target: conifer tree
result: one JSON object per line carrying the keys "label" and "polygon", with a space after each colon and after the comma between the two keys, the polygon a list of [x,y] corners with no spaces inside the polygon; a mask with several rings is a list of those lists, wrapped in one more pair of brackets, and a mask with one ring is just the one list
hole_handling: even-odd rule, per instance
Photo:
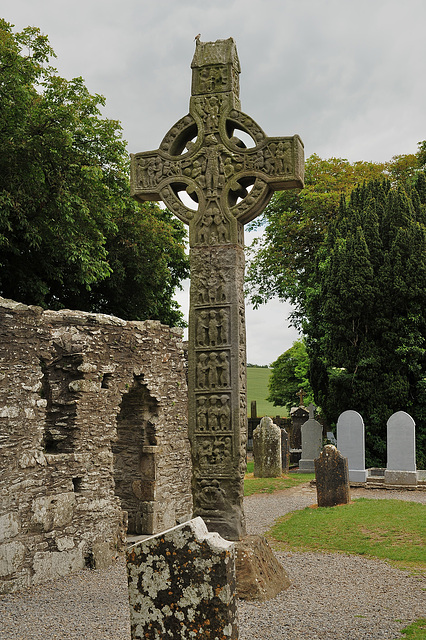
{"label": "conifer tree", "polygon": [[310,379],[317,400],[330,422],[335,422],[339,414],[346,409],[356,410],[363,416],[366,427],[367,465],[382,465],[386,463],[386,421],[394,411],[405,410],[416,420],[418,464],[423,468],[425,463],[426,425],[426,197],[424,173],[419,173],[412,187],[407,192],[400,187],[393,188],[389,181],[373,181],[354,189],[348,204],[342,199],[337,220],[330,225],[327,239],[317,258],[315,285],[309,289],[307,296],[307,319],[304,324],[307,348],[311,361]]}

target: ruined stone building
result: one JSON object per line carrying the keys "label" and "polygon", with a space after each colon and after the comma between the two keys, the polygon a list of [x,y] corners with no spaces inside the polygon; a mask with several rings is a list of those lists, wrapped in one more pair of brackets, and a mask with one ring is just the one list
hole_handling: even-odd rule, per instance
{"label": "ruined stone building", "polygon": [[110,316],[65,310],[60,312],[46,311],[0,298],[0,593],[15,591],[86,566],[101,567],[111,562],[123,548],[127,534],[152,534],[171,527],[192,515],[191,460],[187,429],[187,390],[181,330],[164,326],[157,321],[129,322]]}

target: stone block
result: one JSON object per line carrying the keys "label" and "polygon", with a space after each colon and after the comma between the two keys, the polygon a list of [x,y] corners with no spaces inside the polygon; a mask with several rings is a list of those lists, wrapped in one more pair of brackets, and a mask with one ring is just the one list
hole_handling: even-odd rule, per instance
{"label": "stone block", "polygon": [[33,568],[34,573],[32,581],[36,584],[61,577],[84,568],[85,564],[83,554],[81,549],[73,549],[68,551],[56,552],[38,552],[34,555]]}
{"label": "stone block", "polygon": [[0,517],[0,542],[3,542],[9,539],[14,537],[18,534],[19,530],[19,521],[18,514],[14,513],[8,513]]}
{"label": "stone block", "polygon": [[239,599],[265,601],[275,597],[279,593],[289,587],[291,583],[288,575],[284,568],[275,556],[266,539],[261,536],[250,535],[236,542],[236,566],[237,594]]}
{"label": "stone block", "polygon": [[72,492],[48,496],[41,496],[35,499],[32,505],[33,515],[32,522],[36,524],[41,524],[45,532],[64,526],[68,524],[72,521],[76,500],[75,494]]}
{"label": "stone block", "polygon": [[403,471],[385,470],[384,476],[384,480],[385,484],[394,485],[417,485],[417,471]]}
{"label": "stone block", "polygon": [[202,519],[198,517],[188,522],[146,539],[130,547],[127,552],[127,564],[132,640],[187,640],[191,638],[214,638],[238,640],[235,575],[235,553],[234,544],[221,538],[218,533],[209,533]]}
{"label": "stone block", "polygon": [[0,545],[0,576],[3,577],[17,572],[21,565],[25,557],[26,549],[22,543],[18,541],[15,541]]}

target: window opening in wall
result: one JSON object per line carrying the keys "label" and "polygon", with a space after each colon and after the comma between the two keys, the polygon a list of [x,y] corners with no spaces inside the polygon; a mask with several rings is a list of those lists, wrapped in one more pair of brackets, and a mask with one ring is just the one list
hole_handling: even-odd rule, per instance
{"label": "window opening in wall", "polygon": [[41,395],[47,402],[45,424],[43,439],[44,452],[52,454],[71,453],[74,449],[74,443],[76,432],[75,421],[77,409],[77,398],[76,393],[70,390],[70,383],[83,378],[83,373],[77,369],[83,363],[83,354],[64,354],[50,362],[39,360],[43,375],[41,382]]}
{"label": "window opening in wall", "polygon": [[73,491],[76,493],[80,493],[82,490],[82,477],[74,477],[73,479],[72,477]]}
{"label": "window opening in wall", "polygon": [[105,388],[106,389],[110,388],[110,384],[112,377],[112,373],[104,373],[102,377],[101,386],[101,388]]}
{"label": "window opening in wall", "polygon": [[92,550],[90,549],[89,549],[85,552],[84,557],[84,561],[86,568],[92,569],[96,569],[96,563],[94,555]]}
{"label": "window opening in wall", "polygon": [[122,509],[128,512],[128,534],[137,535],[154,533],[154,528],[156,468],[155,447],[157,443],[155,422],[158,415],[158,401],[151,396],[141,376],[135,376],[132,384],[127,393],[123,395],[119,413],[117,417],[117,438],[113,446],[114,466],[115,494],[120,498]]}

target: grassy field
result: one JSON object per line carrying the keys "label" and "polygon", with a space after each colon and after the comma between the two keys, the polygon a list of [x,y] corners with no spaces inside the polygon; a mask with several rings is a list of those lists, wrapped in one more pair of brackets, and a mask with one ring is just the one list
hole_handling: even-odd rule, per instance
{"label": "grassy field", "polygon": [[271,372],[271,370],[267,368],[247,367],[247,388],[248,414],[250,414],[251,401],[256,400],[257,404],[257,415],[260,417],[267,415],[268,416],[274,417],[278,415],[283,417],[288,415],[287,408],[275,406],[265,400],[269,393],[268,388],[268,383]]}

